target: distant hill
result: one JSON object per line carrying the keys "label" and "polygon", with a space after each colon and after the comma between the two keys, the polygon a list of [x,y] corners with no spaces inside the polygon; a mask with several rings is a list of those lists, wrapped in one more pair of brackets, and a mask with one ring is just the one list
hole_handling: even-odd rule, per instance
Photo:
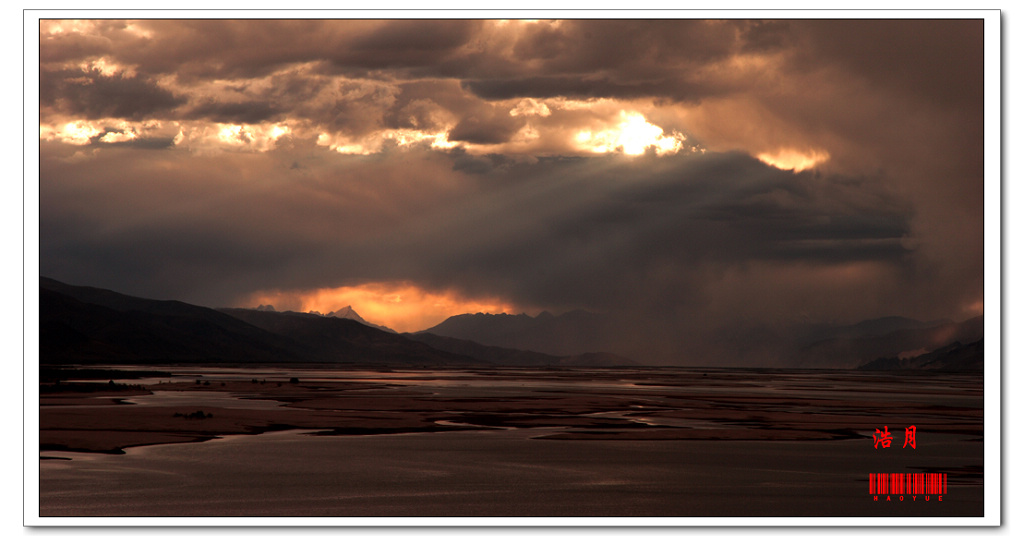
{"label": "distant hill", "polygon": [[48,279],[41,279],[40,300],[40,363],[173,362],[255,362],[298,361],[303,359],[303,346],[290,339],[269,333],[242,321],[209,309],[175,301],[157,301],[131,297],[107,290],[71,286]]}
{"label": "distant hill", "polygon": [[580,310],[576,310],[557,316],[545,312],[537,316],[481,313],[453,316],[438,325],[420,332],[472,341],[481,344],[564,356],[592,352],[613,352],[615,347],[607,342],[620,333],[605,316]]}
{"label": "distant hill", "polygon": [[[556,316],[546,312],[539,315],[469,314],[454,316],[421,333],[398,335],[367,325],[351,307],[337,310],[332,316],[261,309],[212,309],[176,301],[163,301],[134,297],[103,289],[69,285],[47,278],[40,278],[40,357],[42,363],[340,363],[345,362],[406,364],[605,366],[639,365],[634,361],[615,354],[632,354],[621,347],[636,346],[637,340],[629,336],[638,326],[605,315],[575,311]],[[734,337],[715,336],[708,342],[723,348],[724,357],[705,361],[741,365],[754,360],[778,367],[829,368],[856,368],[864,365],[937,367],[936,358],[953,358],[960,365],[971,365],[970,349],[980,352],[984,321],[983,316],[958,323],[949,321],[927,322],[892,316],[843,326],[827,325],[806,326],[799,330],[738,328]],[[931,354],[931,360],[915,359]]]}
{"label": "distant hill", "polygon": [[[844,329],[836,330],[843,335],[812,342],[800,348],[793,360],[799,367],[831,367],[854,368],[881,358],[895,357],[910,358],[936,350],[952,343],[970,344],[982,339],[984,332],[984,319],[980,316],[958,323],[947,321],[927,323],[885,319],[890,327],[882,328],[875,326],[863,327],[864,323]],[[902,323],[913,327],[892,330],[891,326]]]}
{"label": "distant hill", "polygon": [[631,360],[607,353],[582,353],[570,356],[559,356],[538,352],[502,348],[424,333],[397,335],[366,324],[349,306],[327,316],[312,313],[278,312],[267,306],[256,309],[212,309],[176,301],[161,301],[130,296],[103,289],[70,285],[46,278],[40,278],[40,359],[43,364],[131,363],[248,363],[271,364],[304,363],[369,363],[412,364],[590,366],[635,365]]}
{"label": "distant hill", "polygon": [[254,310],[233,309],[225,312],[176,301],[160,301],[134,297],[102,289],[67,285],[48,278],[40,278],[40,359],[43,364],[70,363],[317,363],[339,362],[432,364],[476,362],[472,358],[444,352],[420,343],[349,320],[304,314]]}
{"label": "distant hill", "polygon": [[374,324],[363,319],[350,305],[343,308],[332,312],[326,315],[328,317],[332,317],[344,319],[350,319],[368,326],[372,327],[391,333],[397,334],[396,331],[385,326]]}
{"label": "distant hill", "polygon": [[484,345],[471,341],[421,332],[422,333],[406,333],[402,335],[406,338],[420,342],[443,351],[466,355],[482,361],[488,361],[499,364],[528,366],[537,365],[555,365],[563,359],[563,357],[533,351],[529,351]]}
{"label": "distant hill", "polygon": [[926,329],[953,324],[952,320],[940,320],[927,322],[900,316],[890,316],[866,320],[850,325],[822,325],[810,326],[803,336],[805,341],[809,343],[829,339],[849,339],[865,337],[876,337],[899,331],[909,331]]}
{"label": "distant hill", "polygon": [[965,345],[959,342],[955,342],[925,354],[909,358],[890,357],[886,358],[879,358],[859,367],[863,370],[927,370],[950,371],[984,371],[984,358],[983,339]]}
{"label": "distant hill", "polygon": [[295,312],[271,312],[248,309],[219,309],[225,314],[272,333],[294,340],[304,346],[314,361],[402,363],[481,363],[481,361],[467,356],[441,351],[419,342],[347,319]]}
{"label": "distant hill", "polygon": [[[844,325],[813,324],[796,327],[752,324],[711,333],[705,340],[714,349],[712,353],[699,356],[726,365],[743,365],[812,368],[855,368],[879,358],[898,356],[906,358],[926,353],[953,342],[967,344],[982,339],[984,318],[979,317],[959,323],[948,320],[925,321],[899,316],[887,316]],[[570,354],[613,353],[640,358],[648,352],[632,338],[638,327],[615,317],[578,310],[557,316],[544,312],[537,316],[481,313],[454,316],[420,333],[469,341],[487,346],[565,356]],[[456,351],[453,344],[447,344],[445,350]],[[680,361],[685,359],[686,353],[680,353]]]}

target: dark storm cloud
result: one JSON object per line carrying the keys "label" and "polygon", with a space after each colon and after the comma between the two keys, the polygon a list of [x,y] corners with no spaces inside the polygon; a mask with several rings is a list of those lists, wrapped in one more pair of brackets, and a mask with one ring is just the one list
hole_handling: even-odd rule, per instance
{"label": "dark storm cloud", "polygon": [[552,75],[548,76],[478,80],[464,80],[465,87],[483,99],[505,99],[521,97],[549,98],[562,96],[572,98],[600,98],[604,97],[633,98],[664,96],[666,90],[671,90],[673,98],[680,100],[692,100],[712,93],[701,86],[664,78],[640,82],[617,82],[605,77],[598,78],[573,76]]}
{"label": "dark storm cloud", "polygon": [[378,70],[428,66],[440,63],[474,37],[482,25],[481,21],[425,21],[407,20],[377,21],[368,20],[338,21],[288,19],[244,20],[147,20],[134,22],[133,26],[151,35],[145,38],[124,30],[125,22],[113,26],[97,21],[96,28],[85,34],[64,33],[45,37],[40,45],[43,62],[71,61],[112,54],[122,62],[142,67],[148,74],[174,74],[184,81],[214,78],[248,78],[265,76],[284,66],[299,63],[325,63],[320,67],[331,74],[351,69],[361,75]]}
{"label": "dark storm cloud", "polygon": [[398,91],[393,98],[393,102],[387,105],[383,114],[384,126],[391,128],[410,128],[439,129],[444,125],[440,121],[452,112],[465,112],[487,118],[493,116],[493,106],[474,97],[462,89],[457,81],[447,80],[426,79],[404,82],[397,85]]}
{"label": "dark storm cloud", "polygon": [[321,73],[390,80],[396,76],[414,79],[453,78],[469,80],[468,86],[485,97],[544,96],[636,97],[667,93],[677,100],[691,100],[716,89],[713,84],[695,76],[703,65],[725,58],[738,47],[736,24],[728,22],[683,21],[565,21],[556,26],[511,23],[516,30],[488,27],[484,21],[314,21],[288,20],[226,21],[187,20],[183,21],[141,21],[134,25],[154,34],[146,40],[121,28],[105,30],[105,40],[90,36],[62,35],[42,40],[41,55],[50,62],[84,60],[108,55],[149,75],[172,74],[184,83],[206,79],[263,77],[291,64],[310,63]]}
{"label": "dark storm cloud", "polygon": [[[699,254],[685,253],[698,258],[705,256],[726,261],[745,259],[800,260],[815,262],[845,262],[867,260],[889,261],[907,253],[900,241],[909,231],[909,205],[881,190],[873,180],[848,180],[834,176],[821,176],[812,172],[795,173],[777,170],[740,153],[693,161],[676,175],[685,182],[660,184],[637,191],[631,197],[631,201],[661,213],[662,219],[656,221],[665,238],[663,247],[677,246],[670,237],[696,229],[704,239]],[[626,217],[625,223],[641,223],[650,219]],[[680,209],[689,210],[685,220],[679,213]]]}
{"label": "dark storm cloud", "polygon": [[345,31],[322,21],[305,20],[152,20],[137,22],[138,26],[152,33],[152,37],[142,41],[137,47],[118,48],[117,56],[124,62],[142,67],[151,74],[173,74],[183,82],[220,78],[225,79],[263,77],[284,66],[295,63],[315,62],[326,58],[326,53],[345,44]]}
{"label": "dark storm cloud", "polygon": [[497,111],[485,116],[471,116],[463,117],[451,130],[448,135],[448,140],[480,144],[495,144],[507,142],[524,124],[523,120],[510,117],[506,111]]}
{"label": "dark storm cloud", "polygon": [[[691,273],[710,263],[730,265],[760,261],[819,263],[878,261],[898,266],[908,252],[899,243],[908,230],[909,207],[868,181],[862,187],[872,198],[851,190],[849,181],[781,171],[739,154],[681,157],[645,166],[596,157],[578,163],[523,165],[509,170],[506,184],[479,214],[453,212],[454,219],[438,231],[424,226],[432,240],[417,240],[415,247],[443,248],[437,254],[417,256],[417,260],[436,261],[437,270],[488,279],[503,278],[513,298],[535,304],[555,301],[568,307],[598,305],[605,309],[619,307],[661,267]],[[665,280],[664,295],[695,290],[681,278]],[[528,300],[543,293],[541,300]],[[515,179],[544,181],[519,182]]]}
{"label": "dark storm cloud", "polygon": [[[727,57],[734,50],[736,38],[735,23],[692,20],[576,20],[563,22],[555,29],[541,27],[527,28],[519,37],[514,51],[526,60],[542,59],[541,70],[547,73],[563,73],[605,71],[631,77],[662,73],[666,70],[696,66]],[[557,43],[558,47],[549,50],[551,43]],[[556,40],[551,34],[561,35]]]}
{"label": "dark storm cloud", "polygon": [[790,36],[793,31],[788,21],[749,21],[741,24],[741,35],[742,47],[744,51],[768,52],[777,51],[792,44]]}
{"label": "dark storm cloud", "polygon": [[[406,257],[394,255],[394,244],[382,244],[387,234],[428,212],[440,200],[446,199],[454,176],[445,158],[403,153],[390,159],[356,157],[344,158],[323,148],[306,151],[300,169],[294,169],[294,157],[285,153],[193,155],[184,150],[147,150],[107,147],[100,150],[102,161],[79,157],[77,147],[45,142],[42,149],[49,159],[42,166],[41,202],[46,211],[41,220],[41,267],[53,276],[98,285],[131,285],[139,295],[173,297],[202,304],[231,304],[241,293],[266,287],[267,280],[282,288],[298,288],[349,278],[401,273]],[[153,162],[174,168],[152,168]]]}
{"label": "dark storm cloud", "polygon": [[489,174],[495,170],[506,170],[514,164],[514,160],[508,156],[499,154],[479,155],[472,155],[459,148],[455,148],[448,154],[452,161],[452,170],[456,172],[463,172],[468,174],[483,175]]}
{"label": "dark storm cloud", "polygon": [[40,97],[41,107],[54,107],[67,114],[95,119],[109,117],[139,120],[164,113],[184,103],[184,99],[161,87],[156,83],[141,76],[129,76],[122,74],[106,75],[96,69],[87,71],[65,70],[42,73],[40,79]]}
{"label": "dark storm cloud", "polygon": [[268,101],[256,100],[228,102],[205,101],[192,107],[183,117],[193,119],[200,119],[204,118],[219,123],[242,123],[253,124],[277,119],[286,110],[279,105]]}
{"label": "dark storm cloud", "polygon": [[951,20],[812,21],[798,27],[799,36],[806,40],[795,59],[808,65],[835,63],[847,71],[869,80],[872,85],[880,85],[892,90],[909,93],[929,101],[940,101],[952,106],[970,108],[979,114],[983,95],[984,50],[983,46],[984,24],[982,20]]}
{"label": "dark storm cloud", "polygon": [[[97,20],[90,22],[95,29],[89,33],[67,32],[52,33],[41,37],[39,52],[41,64],[60,63],[98,57],[103,55],[127,53],[121,48],[129,48],[138,51],[139,47],[145,45],[145,40],[126,31],[127,25],[126,21]],[[43,20],[43,26],[51,21]]]}
{"label": "dark storm cloud", "polygon": [[[101,140],[104,135],[99,135],[91,139],[92,144],[115,148],[119,147],[145,149],[171,149],[174,145],[174,137],[154,138],[135,138],[130,140],[115,142],[104,142]],[[117,133],[120,131],[113,131]]]}
{"label": "dark storm cloud", "polygon": [[491,77],[475,77],[475,73],[468,70],[460,74],[469,89],[483,98],[544,97],[566,96],[581,98],[602,97],[611,98],[664,97],[680,101],[693,101],[725,92],[726,87],[701,73],[701,68],[725,58],[736,50],[738,43],[733,22],[712,23],[701,21],[672,20],[668,21],[563,21],[556,29],[545,25],[529,26],[518,36],[510,61],[496,63],[504,69],[490,69]]}
{"label": "dark storm cloud", "polygon": [[[191,159],[177,151],[181,175],[151,173],[140,156],[121,155],[121,182],[100,184],[107,170],[73,163],[55,163],[41,173],[48,180],[75,174],[74,186],[45,185],[42,197],[47,211],[42,223],[44,269],[63,264],[57,272],[108,268],[104,274],[120,278],[123,263],[96,256],[131,255],[132,269],[163,272],[147,280],[151,294],[167,279],[221,278],[227,283],[256,274],[266,285],[335,285],[347,278],[410,279],[423,285],[501,296],[524,304],[611,309],[628,302],[635,290],[658,290],[671,299],[700,288],[685,281],[706,263],[738,264],[761,260],[805,263],[870,260],[898,263],[905,251],[890,245],[904,233],[908,209],[879,189],[864,183],[871,198],[850,192],[849,182],[776,170],[740,154],[657,158],[547,159],[534,163],[480,165],[453,171],[453,163],[443,157],[402,155],[403,161],[355,158],[321,172],[323,157],[299,170],[291,169],[292,161],[269,154],[254,164],[243,157]],[[232,189],[259,172],[275,182],[244,193]],[[665,267],[679,271],[679,277],[651,281]],[[131,213],[119,212],[125,203],[133,203]]]}
{"label": "dark storm cloud", "polygon": [[338,50],[331,60],[336,64],[378,68],[400,67],[435,64],[441,61],[449,54],[469,42],[482,26],[482,21],[417,21],[406,20],[402,21],[388,21],[364,35],[358,37],[349,43],[347,48]]}
{"label": "dark storm cloud", "polygon": [[916,205],[908,242],[918,249],[915,256],[920,278],[927,283],[914,306],[930,305],[929,299],[942,298],[963,309],[978,304],[982,297],[984,220],[984,112],[983,108],[984,22],[980,20],[889,20],[881,21],[816,21],[794,26],[795,51],[784,68],[791,73],[822,71],[841,77],[851,87],[862,91],[832,113],[824,101],[814,97],[805,104],[778,105],[806,125],[817,123],[836,128],[850,143],[851,157],[836,158],[846,169],[869,160],[898,181],[894,188]]}

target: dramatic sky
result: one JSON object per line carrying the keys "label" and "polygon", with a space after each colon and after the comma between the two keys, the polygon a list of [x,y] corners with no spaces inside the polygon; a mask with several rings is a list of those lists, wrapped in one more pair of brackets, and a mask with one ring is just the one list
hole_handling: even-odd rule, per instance
{"label": "dramatic sky", "polygon": [[578,308],[621,316],[660,339],[663,358],[712,353],[702,342],[720,332],[813,322],[848,323],[884,315],[963,320],[983,311],[983,21],[773,20],[522,21],[104,20],[43,22],[40,26],[40,271],[63,282],[210,306],[257,306],[328,312],[350,304],[368,320],[412,332],[463,312],[562,312]]}

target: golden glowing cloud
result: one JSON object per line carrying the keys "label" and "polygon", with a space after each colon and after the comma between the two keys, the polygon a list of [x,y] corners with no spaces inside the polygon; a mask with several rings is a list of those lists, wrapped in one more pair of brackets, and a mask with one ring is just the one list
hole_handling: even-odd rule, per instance
{"label": "golden glowing cloud", "polygon": [[99,141],[106,143],[114,143],[131,141],[139,137],[138,135],[129,130],[130,131],[116,132],[108,132],[101,137]]}
{"label": "golden glowing cloud", "polygon": [[46,140],[59,140],[67,144],[80,145],[85,145],[89,144],[92,138],[101,134],[103,130],[101,127],[87,121],[72,121],[58,126],[43,124],[40,125],[40,138]]}
{"label": "golden glowing cloud", "polygon": [[94,32],[97,26],[94,21],[84,20],[40,20],[40,30],[42,34],[47,35],[74,34],[89,34]]}
{"label": "golden glowing cloud", "polygon": [[552,27],[558,27],[562,21],[554,20],[528,19],[501,19],[492,21],[493,25],[500,27],[506,26],[511,24],[516,25],[531,25],[541,23],[549,24]]}
{"label": "golden glowing cloud", "polygon": [[531,98],[524,98],[512,109],[508,112],[512,117],[521,116],[537,116],[546,117],[551,115],[551,111],[547,105]]}
{"label": "golden glowing cloud", "polygon": [[276,310],[314,311],[325,314],[350,306],[367,321],[389,327],[400,332],[415,332],[434,326],[453,315],[482,312],[487,313],[512,313],[515,309],[511,305],[496,298],[475,299],[465,297],[454,291],[428,291],[410,283],[373,283],[305,291],[266,291],[253,294],[240,303],[245,306],[273,305]]}
{"label": "golden glowing cloud", "polygon": [[648,122],[642,114],[637,112],[627,112],[623,110],[619,115],[620,121],[617,125],[597,131],[583,130],[576,134],[575,140],[581,150],[596,153],[620,152],[629,155],[640,155],[652,146],[658,155],[678,152],[682,147],[686,137],[678,132],[666,136],[662,128]]}
{"label": "golden glowing cloud", "polygon": [[525,144],[536,140],[540,137],[540,133],[536,128],[529,124],[522,127],[514,136],[512,140],[513,143],[521,143]]}
{"label": "golden glowing cloud", "polygon": [[783,149],[774,152],[762,153],[757,156],[759,160],[769,165],[782,170],[791,170],[798,172],[809,169],[829,159],[830,155],[826,152],[817,150],[800,151],[792,149]]}
{"label": "golden glowing cloud", "polygon": [[287,123],[241,124],[180,124],[178,133],[174,140],[175,146],[184,146],[196,151],[208,151],[212,150],[265,152],[275,148],[278,140],[284,136],[292,134],[292,129]]}
{"label": "golden glowing cloud", "polygon": [[[381,129],[359,136],[338,132],[319,131],[315,138],[317,144],[342,154],[367,155],[378,153],[388,146],[401,148],[419,145],[441,150],[459,148],[473,155],[493,154],[529,154],[540,155],[559,154],[582,155],[618,153],[629,155],[640,155],[651,149],[658,155],[674,154],[684,149],[687,137],[678,131],[668,132],[647,120],[644,114],[632,109],[622,109],[620,104],[606,99],[585,101],[569,101],[564,99],[538,100],[530,97],[507,103],[509,116],[531,119],[507,140],[499,143],[487,144],[449,140],[449,133],[456,123],[452,120],[433,125],[441,127],[433,130],[407,129]],[[581,111],[588,112],[585,116],[574,115],[557,118],[559,111]],[[696,147],[687,147],[693,151],[703,151]]]}
{"label": "golden glowing cloud", "polygon": [[407,147],[421,143],[427,143],[432,149],[450,149],[456,147],[457,143],[448,142],[448,130],[437,132],[429,132],[412,129],[398,129],[396,130],[380,130],[356,140],[340,134],[321,133],[317,139],[317,144],[328,148],[342,154],[367,155],[380,152],[386,144],[391,143],[400,147]]}
{"label": "golden glowing cloud", "polygon": [[149,30],[142,28],[135,22],[132,22],[125,25],[124,30],[130,33],[139,37],[149,39],[153,37],[153,32]]}
{"label": "golden glowing cloud", "polygon": [[80,64],[79,67],[83,72],[88,72],[94,70],[100,72],[103,76],[111,77],[118,75],[130,78],[135,76],[136,72],[134,67],[122,65],[112,61],[103,56],[93,61]]}

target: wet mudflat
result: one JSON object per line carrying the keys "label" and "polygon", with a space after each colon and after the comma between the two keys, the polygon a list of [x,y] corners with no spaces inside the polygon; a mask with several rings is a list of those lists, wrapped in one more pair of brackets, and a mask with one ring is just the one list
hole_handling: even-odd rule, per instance
{"label": "wet mudflat", "polygon": [[[178,369],[178,377],[148,383],[138,395],[43,395],[41,408],[40,515],[48,516],[454,516],[982,516],[982,377],[841,372],[644,369],[547,370],[304,370]],[[878,473],[947,473],[950,484],[940,500],[936,495],[873,500],[867,476]],[[875,448],[874,430],[887,426],[893,437],[889,448]],[[916,449],[903,445],[908,426],[916,426]],[[210,418],[174,417],[201,411]]]}

